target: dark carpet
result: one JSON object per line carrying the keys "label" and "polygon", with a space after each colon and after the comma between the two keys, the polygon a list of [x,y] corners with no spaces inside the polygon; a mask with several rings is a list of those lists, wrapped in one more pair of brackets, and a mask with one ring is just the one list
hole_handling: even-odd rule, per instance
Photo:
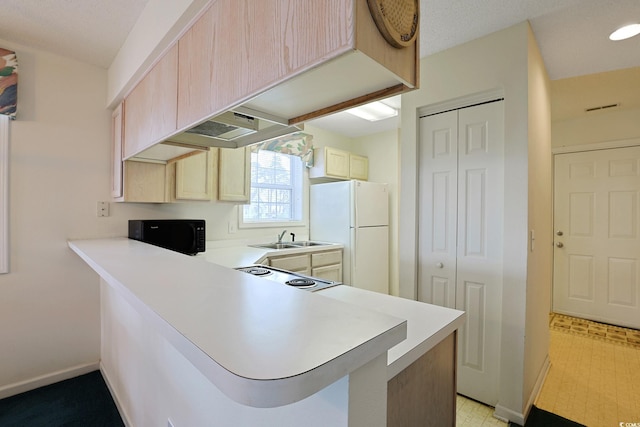
{"label": "dark carpet", "polygon": [[99,370],[87,374],[0,400],[0,427],[87,427],[125,427],[109,391]]}
{"label": "dark carpet", "polygon": [[[583,425],[538,408],[536,406],[532,406],[532,408],[527,419],[524,427],[586,427]],[[517,424],[509,422],[509,427],[522,427]]]}

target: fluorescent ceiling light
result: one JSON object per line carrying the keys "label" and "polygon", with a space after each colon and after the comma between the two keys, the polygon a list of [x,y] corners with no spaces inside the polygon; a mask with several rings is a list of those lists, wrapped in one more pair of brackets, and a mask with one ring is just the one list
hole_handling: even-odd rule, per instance
{"label": "fluorescent ceiling light", "polygon": [[617,41],[627,39],[640,34],[640,24],[631,24],[620,28],[612,33],[609,37],[610,40]]}
{"label": "fluorescent ceiling light", "polygon": [[371,103],[350,109],[345,111],[346,112],[369,121],[377,121],[396,116],[398,115],[398,111],[395,109],[379,101],[376,101]]}

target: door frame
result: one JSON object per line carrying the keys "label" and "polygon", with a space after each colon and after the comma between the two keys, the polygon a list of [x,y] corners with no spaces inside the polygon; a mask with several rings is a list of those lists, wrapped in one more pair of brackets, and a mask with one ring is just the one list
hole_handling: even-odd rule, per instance
{"label": "door frame", "polygon": [[[552,231],[551,241],[554,242],[554,235],[556,227],[555,220],[556,215],[555,208],[555,202],[556,182],[555,171],[556,155],[561,154],[573,153],[624,148],[640,146],[640,137],[626,139],[605,141],[596,143],[592,143],[564,146],[552,148],[552,169],[553,173],[552,182]],[[555,255],[552,262],[552,269],[551,288],[549,306],[553,310],[553,298],[555,286]]]}

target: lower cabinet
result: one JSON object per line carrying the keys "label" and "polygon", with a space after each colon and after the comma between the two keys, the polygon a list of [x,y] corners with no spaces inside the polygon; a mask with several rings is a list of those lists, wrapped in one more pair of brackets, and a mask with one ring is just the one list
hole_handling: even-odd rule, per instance
{"label": "lower cabinet", "polygon": [[298,253],[290,255],[274,256],[268,258],[267,265],[277,268],[310,276],[326,280],[342,282],[342,249],[333,249],[325,251],[318,251],[303,253]]}
{"label": "lower cabinet", "polygon": [[455,426],[456,398],[456,353],[457,331],[445,338],[437,345],[394,377],[388,381],[387,398],[387,427],[438,427]]}
{"label": "lower cabinet", "polygon": [[275,257],[269,257],[269,265],[273,267],[293,272],[309,275],[311,274],[311,270],[310,255],[307,253],[301,254]]}
{"label": "lower cabinet", "polygon": [[321,279],[332,281],[342,282],[342,250],[334,250],[330,251],[327,251],[311,253],[311,265],[312,267],[311,276]]}

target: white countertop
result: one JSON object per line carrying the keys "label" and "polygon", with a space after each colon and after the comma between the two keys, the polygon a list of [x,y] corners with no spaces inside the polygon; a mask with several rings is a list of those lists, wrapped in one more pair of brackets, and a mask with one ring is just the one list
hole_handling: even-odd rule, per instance
{"label": "white countertop", "polygon": [[388,365],[387,378],[391,379],[457,329],[463,325],[464,319],[464,312],[434,305],[378,293],[349,286],[341,285],[318,291],[318,295],[335,299],[360,307],[366,308],[402,318],[407,319],[408,325],[406,339],[389,350],[387,359]]}
{"label": "white countertop", "polygon": [[[373,310],[407,320],[407,338],[389,350],[388,355],[388,379],[392,378],[462,325],[464,321],[464,312],[407,299],[378,293],[343,285],[315,292],[319,295],[336,299],[357,306]],[[233,246],[233,243],[223,242],[215,242],[218,247],[208,248],[202,257],[207,261],[230,267],[238,267],[257,263],[267,257],[304,252],[312,248],[319,250],[335,249],[344,247],[337,244],[296,249],[272,250],[262,249],[246,246]]]}
{"label": "white countertop", "polygon": [[362,366],[406,338],[406,320],[352,304],[302,291],[202,260],[122,237],[121,238],[70,241],[69,246],[124,298],[164,332],[169,340],[211,381],[228,396],[245,405],[260,407],[273,407],[295,402],[316,392]]}

